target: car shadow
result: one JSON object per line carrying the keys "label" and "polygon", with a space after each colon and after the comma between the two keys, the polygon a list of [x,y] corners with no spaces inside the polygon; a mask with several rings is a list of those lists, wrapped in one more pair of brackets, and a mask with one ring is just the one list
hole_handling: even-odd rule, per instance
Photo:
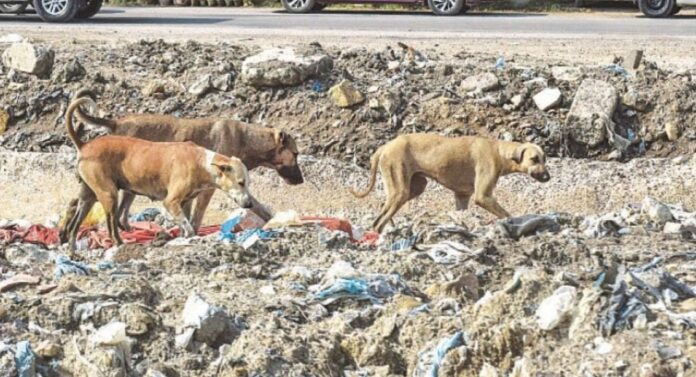
{"label": "car shadow", "polygon": [[[422,10],[399,10],[377,9],[336,9],[326,8],[320,11],[309,13],[315,15],[327,14],[340,15],[399,15],[422,16],[435,16],[439,17],[426,8],[424,6]],[[463,14],[449,17],[462,17],[471,16],[494,17],[531,17],[548,16],[544,13],[533,12],[511,12],[507,11],[495,12],[477,12],[472,10]],[[293,14],[282,9],[271,12],[278,14]]]}

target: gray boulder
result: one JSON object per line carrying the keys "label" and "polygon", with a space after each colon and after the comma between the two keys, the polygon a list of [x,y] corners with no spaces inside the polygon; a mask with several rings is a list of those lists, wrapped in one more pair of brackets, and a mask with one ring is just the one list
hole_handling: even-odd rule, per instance
{"label": "gray boulder", "polygon": [[319,76],[330,71],[333,66],[333,60],[319,48],[293,48],[287,47],[266,50],[256,55],[246,58],[242,64],[240,79],[247,84],[257,87],[297,86],[310,78]]}
{"label": "gray boulder", "polygon": [[2,62],[4,66],[23,72],[29,73],[43,78],[49,76],[53,67],[54,61],[54,52],[49,47],[39,46],[26,42],[13,44],[2,53]]}
{"label": "gray boulder", "polygon": [[615,88],[608,82],[592,79],[587,79],[582,82],[575,95],[566,122],[566,126],[572,139],[589,147],[595,147],[602,143],[607,137],[607,128],[613,129],[613,124],[612,117],[616,108],[618,96]]}

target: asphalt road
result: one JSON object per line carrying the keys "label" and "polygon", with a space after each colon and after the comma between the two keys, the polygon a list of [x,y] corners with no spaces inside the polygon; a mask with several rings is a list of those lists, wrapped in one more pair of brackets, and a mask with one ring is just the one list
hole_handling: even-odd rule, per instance
{"label": "asphalt road", "polygon": [[456,17],[437,17],[426,11],[351,11],[327,9],[319,13],[302,15],[288,14],[279,9],[225,8],[203,8],[107,7],[93,19],[65,24],[49,24],[41,22],[36,15],[0,15],[0,32],[27,32],[58,33],[69,38],[72,32],[101,34],[118,33],[122,34],[147,32],[150,37],[182,36],[187,37],[215,34],[221,37],[247,35],[279,35],[306,34],[344,37],[372,35],[397,37],[419,35],[432,38],[458,38],[464,36],[488,37],[517,35],[527,37],[550,38],[624,37],[633,38],[639,36],[673,39],[696,38],[696,11],[690,10],[672,19],[647,19],[636,10],[629,8],[618,11],[583,13],[513,13],[509,12],[491,13],[474,12]]}

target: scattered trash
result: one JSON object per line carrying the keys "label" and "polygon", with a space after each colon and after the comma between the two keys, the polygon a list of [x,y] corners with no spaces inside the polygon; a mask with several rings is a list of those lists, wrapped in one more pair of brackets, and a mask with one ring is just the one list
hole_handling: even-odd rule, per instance
{"label": "scattered trash", "polygon": [[63,255],[56,256],[55,265],[55,278],[58,280],[64,276],[68,274],[83,275],[89,275],[89,270],[88,266],[83,263],[71,261],[68,257]]}
{"label": "scattered trash", "polygon": [[501,226],[508,236],[514,239],[519,239],[520,237],[532,235],[547,231],[556,232],[560,230],[560,226],[558,222],[558,215],[554,214],[548,215],[528,215],[501,220],[497,223]]}
{"label": "scattered trash", "polygon": [[15,288],[23,285],[30,284],[34,285],[40,283],[40,277],[33,276],[26,274],[18,274],[8,279],[4,280],[0,282],[0,292],[4,292]]}
{"label": "scattered trash", "polygon": [[16,344],[15,358],[16,368],[18,373],[18,377],[34,377],[36,374],[35,367],[36,369],[36,356],[33,351],[29,342],[27,341],[21,341]]}
{"label": "scattered trash", "polygon": [[496,59],[495,67],[497,70],[501,70],[505,69],[506,65],[506,63],[504,57],[500,57]]}
{"label": "scattered trash", "polygon": [[440,366],[441,366],[446,355],[452,350],[465,344],[465,335],[462,331],[458,331],[450,337],[442,339],[434,349],[426,350],[419,353],[418,360],[413,376],[416,377],[438,377]]}
{"label": "scattered trash", "polygon": [[540,329],[545,330],[552,330],[565,320],[571,312],[575,304],[576,296],[576,288],[571,286],[561,286],[550,296],[543,300],[536,311],[536,320]]}
{"label": "scattered trash", "polygon": [[465,257],[472,256],[473,254],[469,247],[461,243],[453,241],[444,241],[437,244],[431,245],[422,245],[419,247],[427,249],[426,253],[436,263],[444,265],[458,265]]}
{"label": "scattered trash", "polygon": [[177,346],[181,348],[188,348],[192,340],[206,343],[212,347],[216,347],[222,344],[229,344],[235,337],[239,335],[240,330],[223,309],[212,305],[205,301],[203,297],[198,294],[192,294],[188,298],[185,304],[183,312],[183,322],[186,329],[182,335],[177,336],[176,341]]}
{"label": "scattered trash", "polygon": [[146,208],[140,212],[129,217],[129,221],[134,222],[156,222],[157,217],[161,215],[161,211],[157,208]]}
{"label": "scattered trash", "polygon": [[615,74],[620,75],[624,77],[629,77],[630,75],[627,70],[622,67],[622,66],[615,64],[611,64],[604,66],[604,68],[607,72],[611,72]]}

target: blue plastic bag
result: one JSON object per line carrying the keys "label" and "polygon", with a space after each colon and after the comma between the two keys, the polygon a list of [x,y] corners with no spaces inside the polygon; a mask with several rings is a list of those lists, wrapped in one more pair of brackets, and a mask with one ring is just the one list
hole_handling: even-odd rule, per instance
{"label": "blue plastic bag", "polygon": [[33,377],[36,375],[35,370],[36,355],[34,353],[29,342],[27,341],[22,341],[16,344],[15,358],[15,362],[19,377]]}
{"label": "blue plastic bag", "polygon": [[57,280],[67,274],[84,275],[89,275],[89,270],[88,266],[79,262],[71,261],[67,256],[61,255],[56,258],[55,276]]}

